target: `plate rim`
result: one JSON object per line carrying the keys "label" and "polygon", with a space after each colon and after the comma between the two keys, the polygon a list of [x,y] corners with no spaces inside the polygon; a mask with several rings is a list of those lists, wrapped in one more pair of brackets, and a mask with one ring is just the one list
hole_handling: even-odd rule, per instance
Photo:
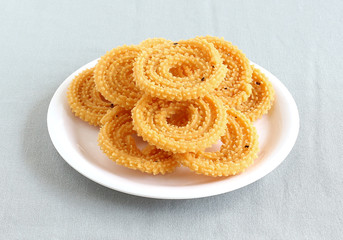
{"label": "plate rim", "polygon": [[[163,186],[149,186],[154,190],[150,192],[145,189],[137,191],[137,188],[132,189],[132,186],[123,185],[125,186],[109,184],[105,180],[110,174],[113,178],[115,174],[107,172],[102,169],[96,169],[104,174],[104,179],[100,179],[90,171],[92,164],[88,163],[82,167],[71,160],[68,155],[58,143],[57,137],[52,128],[53,121],[52,116],[54,103],[57,102],[58,96],[65,91],[67,85],[72,78],[85,69],[95,66],[99,58],[98,58],[82,66],[71,74],[62,82],[54,93],[49,104],[47,115],[47,126],[50,138],[55,148],[62,158],[73,168],[78,172],[87,178],[95,182],[108,188],[128,194],[138,196],[157,199],[191,199],[207,197],[221,194],[233,191],[246,186],[266,176],[280,165],[286,158],[291,151],[296,142],[299,131],[300,123],[298,108],[294,99],[291,94],[281,81],[274,75],[264,68],[250,61],[250,63],[267,75],[272,77],[271,81],[274,88],[278,88],[285,98],[291,113],[288,117],[288,123],[290,132],[287,136],[286,142],[282,144],[276,158],[268,166],[264,166],[264,171],[255,171],[250,173],[250,177],[240,184],[225,188],[225,182],[215,182],[216,185],[222,185],[224,186],[213,188],[216,190],[208,191],[201,191],[202,185],[198,186],[193,186],[183,187],[187,190],[179,191],[172,190],[173,194],[171,194],[170,186],[166,192]],[[136,181],[135,185],[140,185]],[[191,192],[189,188],[193,189]],[[200,191],[197,191],[199,187]]]}

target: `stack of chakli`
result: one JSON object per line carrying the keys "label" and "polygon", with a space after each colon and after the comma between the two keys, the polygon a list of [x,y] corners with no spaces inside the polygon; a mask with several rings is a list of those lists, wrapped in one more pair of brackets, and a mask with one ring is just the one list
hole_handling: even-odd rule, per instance
{"label": "stack of chakli", "polygon": [[[122,46],[113,49],[102,56],[94,68],[85,70],[75,77],[70,85],[67,93],[69,105],[76,116],[92,125],[100,127],[98,143],[103,152],[112,160],[120,165],[154,175],[170,173],[182,165],[199,174],[210,176],[231,176],[241,173],[254,162],[258,153],[258,135],[252,123],[270,110],[274,97],[274,90],[267,78],[261,71],[253,67],[246,56],[238,48],[222,38],[207,36],[174,42],[161,38],[147,39],[138,45]],[[141,136],[148,144],[144,149],[137,148],[133,135]],[[206,149],[219,141],[222,145],[218,151],[209,153]]]}

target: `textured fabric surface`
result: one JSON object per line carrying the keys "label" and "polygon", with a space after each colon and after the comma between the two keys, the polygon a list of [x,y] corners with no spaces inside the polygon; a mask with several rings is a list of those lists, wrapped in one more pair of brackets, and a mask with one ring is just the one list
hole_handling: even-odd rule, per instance
{"label": "textured fabric surface", "polygon": [[[0,157],[0,239],[341,239],[343,220],[343,162],[343,120],[343,80],[341,75],[343,48],[342,40],[343,2],[338,0],[326,1],[178,1],[113,1],[109,0],[99,1],[23,1],[0,1]],[[294,97],[299,109],[301,124],[298,140],[290,155],[277,169],[262,179],[246,187],[223,195],[193,200],[155,200],[128,195],[105,188],[85,178],[70,167],[55,150],[48,135],[46,124],[47,107],[54,92],[64,79],[76,69],[103,54],[114,47],[124,44],[135,44],[149,37],[163,37],[173,40],[183,39],[206,34],[224,37],[240,47],[249,58],[270,71],[283,81]]]}

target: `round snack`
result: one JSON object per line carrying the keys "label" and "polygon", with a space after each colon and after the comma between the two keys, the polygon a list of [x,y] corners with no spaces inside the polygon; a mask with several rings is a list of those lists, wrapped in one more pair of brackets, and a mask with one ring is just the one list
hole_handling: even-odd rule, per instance
{"label": "round snack", "polygon": [[246,115],[252,122],[256,120],[269,111],[272,105],[274,98],[274,90],[272,85],[269,81],[267,77],[258,69],[252,67],[253,71],[252,78],[253,80],[251,84],[252,86],[252,93],[247,100],[235,108],[240,111]]}
{"label": "round snack", "polygon": [[176,157],[182,164],[198,174],[202,174],[215,177],[220,176],[228,176],[235,175],[244,171],[248,166],[252,164],[254,159],[257,157],[258,147],[258,138],[256,130],[249,120],[241,113],[231,108],[227,110],[228,116],[228,120],[226,134],[221,139],[223,144],[219,152],[206,152],[202,151],[197,153],[176,154]]}
{"label": "round snack", "polygon": [[116,106],[103,117],[102,121],[103,125],[100,130],[98,141],[99,145],[104,153],[112,160],[118,164],[129,168],[156,175],[157,174],[163,174],[173,172],[179,164],[175,159],[172,153],[161,150],[153,146],[148,146],[141,151],[136,147],[135,141],[131,135],[135,133],[132,123],[131,115],[130,111],[124,109]]}
{"label": "round snack", "polygon": [[192,100],[184,101],[169,101],[151,97],[145,94],[136,105],[132,112],[132,117],[135,129],[138,135],[142,136],[144,140],[159,148],[176,153],[196,152],[210,146],[218,140],[225,132],[227,120],[226,108],[223,105],[220,99],[212,95]]}
{"label": "round snack", "polygon": [[115,48],[105,54],[99,61],[95,68],[95,80],[96,86],[99,92],[101,92],[104,97],[111,102],[120,106],[127,109],[132,109],[136,102],[138,101],[142,94],[137,87],[133,79],[133,66],[135,59],[141,51],[141,48],[138,46],[127,46],[125,45],[120,47]]}
{"label": "round snack", "polygon": [[72,110],[76,116],[89,123],[96,126],[100,126],[100,121],[102,118],[113,105],[104,98],[96,89],[94,79],[94,68],[92,69],[87,69],[82,72],[74,78],[70,85],[68,89],[67,95],[69,104]]}
{"label": "round snack", "polygon": [[219,52],[223,60],[223,64],[227,67],[228,70],[224,79],[214,93],[218,96],[221,97],[225,105],[232,107],[238,105],[247,99],[251,92],[251,86],[250,86],[252,70],[249,61],[246,57],[238,48],[222,38],[207,36],[201,38],[213,44],[214,46]]}
{"label": "round snack", "polygon": [[148,48],[152,48],[158,46],[162,44],[165,44],[172,43],[172,41],[162,38],[150,38],[148,39],[147,39],[143,41],[139,44],[141,47]]}
{"label": "round snack", "polygon": [[222,60],[217,50],[210,44],[204,40],[200,39],[192,39],[188,40],[184,40],[174,43],[161,44],[153,48],[145,48],[137,59],[134,65],[134,77],[138,87],[144,92],[154,97],[169,100],[189,100],[204,96],[218,87],[227,72],[227,68],[222,64]]}

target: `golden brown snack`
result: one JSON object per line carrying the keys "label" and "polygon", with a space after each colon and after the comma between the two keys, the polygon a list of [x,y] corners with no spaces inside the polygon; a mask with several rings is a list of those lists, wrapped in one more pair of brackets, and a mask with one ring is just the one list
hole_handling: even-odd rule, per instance
{"label": "golden brown snack", "polygon": [[72,110],[76,116],[87,122],[92,125],[99,126],[102,118],[106,113],[113,105],[102,96],[97,90],[95,86],[94,77],[94,68],[90,69],[86,69],[74,78],[70,85],[68,89],[67,95],[69,104]]}
{"label": "golden brown snack", "polygon": [[[257,158],[258,146],[258,136],[252,122],[267,112],[271,108],[274,98],[274,90],[264,73],[250,65],[249,61],[237,47],[221,38],[207,36],[174,42],[161,38],[148,39],[135,46],[123,46],[115,48],[105,54],[94,68],[85,70],[72,81],[67,93],[70,106],[75,115],[90,123],[101,127],[98,139],[99,145],[104,153],[117,164],[151,174],[164,174],[173,172],[181,163],[196,173],[214,177],[235,175],[244,171]],[[150,144],[142,150],[137,147],[134,137],[136,133]],[[217,142],[220,138],[223,144],[218,152],[206,152],[206,148]]]}
{"label": "golden brown snack", "polygon": [[[186,100],[193,99],[204,96],[219,86],[220,82],[224,79],[227,69],[222,63],[219,53],[213,46],[206,41],[201,39],[192,39],[188,40],[184,40],[174,43],[161,44],[154,48],[145,48],[135,61],[134,68],[134,77],[138,87],[144,92],[154,97],[169,100]],[[188,71],[185,75],[183,71]]]}
{"label": "golden brown snack", "polygon": [[116,106],[104,116],[101,121],[103,125],[100,130],[98,141],[99,145],[104,153],[112,160],[118,164],[129,168],[156,175],[157,174],[163,174],[173,172],[179,164],[175,159],[172,153],[161,150],[153,146],[148,146],[141,151],[137,147],[135,141],[131,135],[135,133],[132,123],[131,115],[130,111]]}
{"label": "golden brown snack", "polygon": [[274,90],[272,85],[269,81],[267,77],[258,69],[257,69],[252,66],[253,70],[252,78],[253,80],[251,84],[252,86],[252,93],[247,100],[235,108],[240,111],[246,115],[252,122],[256,120],[269,111],[273,103],[274,99]]}
{"label": "golden brown snack", "polygon": [[220,99],[213,95],[209,95],[202,98],[185,101],[170,101],[154,98],[144,94],[132,111],[132,116],[134,127],[138,134],[146,141],[159,148],[176,153],[195,152],[210,146],[218,140],[225,132],[227,118],[226,109],[223,105]]}
{"label": "golden brown snack", "polygon": [[133,65],[137,56],[141,53],[141,47],[137,46],[128,46],[124,45],[113,49],[102,56],[95,68],[95,80],[96,86],[99,92],[109,101],[122,107],[126,109],[132,109],[136,102],[138,101],[142,94],[136,85],[133,79]]}
{"label": "golden brown snack", "polygon": [[213,44],[220,54],[223,60],[223,64],[228,68],[225,78],[216,90],[215,93],[217,96],[221,97],[225,105],[232,107],[238,105],[244,101],[246,101],[248,97],[251,93],[251,80],[252,70],[249,61],[246,57],[238,48],[222,38],[208,36],[204,37],[200,37]]}
{"label": "golden brown snack", "polygon": [[202,174],[215,177],[220,176],[228,176],[235,175],[244,171],[247,167],[253,163],[253,160],[257,157],[258,147],[258,138],[256,130],[250,121],[241,113],[231,108],[227,110],[228,116],[228,120],[226,134],[221,139],[223,144],[219,152],[206,152],[202,151],[197,153],[176,154],[177,159],[185,166],[198,174]]}

